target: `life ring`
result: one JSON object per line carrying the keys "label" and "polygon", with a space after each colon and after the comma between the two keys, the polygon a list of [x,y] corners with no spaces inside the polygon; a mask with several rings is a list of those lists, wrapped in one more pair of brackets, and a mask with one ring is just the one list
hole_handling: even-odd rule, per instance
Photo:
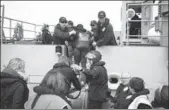
{"label": "life ring", "polygon": [[121,74],[120,73],[112,72],[108,75],[108,88],[111,90],[116,90],[121,82],[121,78],[120,80],[121,77]]}

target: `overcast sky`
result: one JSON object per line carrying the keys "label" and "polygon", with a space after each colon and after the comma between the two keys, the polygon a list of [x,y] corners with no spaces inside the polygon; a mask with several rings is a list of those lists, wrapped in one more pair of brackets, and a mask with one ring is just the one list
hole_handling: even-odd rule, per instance
{"label": "overcast sky", "polygon": [[[72,20],[74,23],[76,25],[80,23],[84,25],[85,28],[90,29],[90,21],[93,20],[98,20],[97,16],[99,11],[102,10],[106,12],[108,18],[110,18],[110,22],[111,22],[113,26],[115,31],[120,31],[121,27],[121,8],[122,2],[120,1],[2,1],[1,4],[6,6],[5,7],[5,16],[7,17],[25,21],[37,24],[41,24],[46,23],[50,25],[55,25],[58,23],[59,19],[61,16],[65,16],[68,20]],[[4,21],[4,24],[8,25],[10,24],[6,22],[8,21]],[[53,28],[51,28],[51,31],[53,31]],[[26,28],[25,24],[24,27]]]}

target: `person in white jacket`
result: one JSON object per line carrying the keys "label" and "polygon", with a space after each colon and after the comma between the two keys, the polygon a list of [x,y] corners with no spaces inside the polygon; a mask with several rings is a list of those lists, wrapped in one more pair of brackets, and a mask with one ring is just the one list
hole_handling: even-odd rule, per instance
{"label": "person in white jacket", "polygon": [[127,97],[130,98],[135,94],[142,93],[142,94],[139,95],[133,99],[133,100],[128,107],[128,109],[152,109],[152,106],[148,98],[148,94],[145,94],[143,91],[143,93],[141,92],[145,89],[144,80],[142,79],[137,77],[133,77],[129,82],[129,88],[132,94],[133,95]]}

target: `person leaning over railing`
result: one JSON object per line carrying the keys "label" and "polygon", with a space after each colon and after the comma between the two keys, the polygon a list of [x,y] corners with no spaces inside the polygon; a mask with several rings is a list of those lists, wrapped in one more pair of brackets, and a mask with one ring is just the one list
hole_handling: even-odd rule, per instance
{"label": "person leaning over railing", "polygon": [[10,60],[6,68],[2,71],[0,75],[1,85],[1,94],[0,101],[1,103],[0,108],[3,109],[24,109],[24,103],[28,100],[29,90],[27,86],[28,77],[29,76],[25,74],[25,63],[22,59],[18,58],[14,58]]}
{"label": "person leaning over railing", "polygon": [[68,28],[67,27],[67,19],[64,17],[60,17],[59,22],[55,27],[53,36],[54,40],[54,44],[65,45],[65,41],[68,40],[71,35],[76,34],[76,31],[73,30],[69,32]]}
{"label": "person leaning over railing", "polygon": [[107,18],[106,17],[106,13],[104,11],[100,11],[98,14],[99,21],[98,22],[98,40],[97,42],[93,42],[93,46],[98,46],[98,47],[106,45],[117,45],[116,39],[114,34],[113,27],[111,24],[109,19]]}

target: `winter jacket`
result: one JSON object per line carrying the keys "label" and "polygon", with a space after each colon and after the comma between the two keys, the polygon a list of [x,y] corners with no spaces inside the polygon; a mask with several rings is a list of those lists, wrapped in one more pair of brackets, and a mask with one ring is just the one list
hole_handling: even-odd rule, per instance
{"label": "winter jacket", "polygon": [[108,89],[108,77],[106,68],[104,67],[105,63],[106,62],[101,61],[96,63],[95,63],[91,69],[90,70],[86,69],[83,70],[84,73],[89,81],[89,91],[88,96],[89,100],[98,101],[106,101]]}
{"label": "winter jacket", "polygon": [[25,82],[23,79],[23,77],[22,77],[14,70],[10,68],[7,68],[3,70],[0,75],[1,87],[1,99],[0,97],[1,106],[0,108],[7,109],[24,109],[24,103],[28,100],[29,90],[27,86],[26,80]]}
{"label": "winter jacket", "polygon": [[63,94],[60,94],[56,93],[52,90],[44,86],[40,86],[42,85],[34,87],[34,91],[36,94],[30,98],[26,104],[25,103],[25,108],[28,109],[63,109],[63,108],[67,109],[71,109],[70,103]]}
{"label": "winter jacket", "polygon": [[[146,95],[150,93],[151,92],[147,89],[144,89],[144,90],[138,93],[137,93],[130,95],[126,96],[125,94],[125,97],[121,97],[117,98],[114,104],[114,108],[117,109],[128,109],[128,107],[135,98],[141,95]],[[129,96],[132,96],[130,98],[126,98]],[[120,97],[120,94],[119,95]]]}
{"label": "winter jacket", "polygon": [[154,99],[151,103],[153,107],[157,108],[158,107],[162,107],[166,109],[169,109],[169,103],[168,94],[169,86],[167,85],[163,85],[163,86],[157,89],[156,88]]}
{"label": "winter jacket", "polygon": [[53,36],[54,40],[54,44],[58,44],[63,45],[65,44],[65,41],[69,39],[69,32],[68,28],[62,29],[60,25],[61,24],[57,24],[55,27]]}
{"label": "winter jacket", "polygon": [[42,43],[45,44],[52,44],[53,39],[49,31],[47,30],[43,30],[42,33]]}
{"label": "winter jacket", "polygon": [[98,47],[105,45],[117,45],[113,29],[113,27],[110,23],[108,17],[107,19],[106,17],[105,22],[102,26],[100,22],[98,22],[98,41],[96,42]]}
{"label": "winter jacket", "polygon": [[[126,98],[128,96],[132,94],[129,89],[128,85],[124,85],[121,83],[118,87],[116,91],[115,97],[115,101],[121,98]],[[126,89],[126,90],[125,91],[125,89]]]}
{"label": "winter jacket", "polygon": [[[132,21],[128,23],[130,24],[129,33],[131,35],[138,35],[139,33],[139,29],[141,29],[141,21],[136,22],[132,22]],[[137,16],[139,15],[135,15],[131,20],[142,20]]]}
{"label": "winter jacket", "polygon": [[131,103],[128,107],[128,109],[152,109],[152,107],[147,95],[141,95],[137,97],[131,102]]}
{"label": "winter jacket", "polygon": [[[56,70],[61,71],[61,75],[62,73],[65,77],[66,75],[67,80],[71,83],[69,84],[73,83],[73,84],[76,89],[77,90],[81,90],[81,85],[79,81],[76,76],[75,72],[67,65],[64,63],[56,63],[53,67],[53,69],[58,69]],[[67,93],[69,92],[68,90]]]}

